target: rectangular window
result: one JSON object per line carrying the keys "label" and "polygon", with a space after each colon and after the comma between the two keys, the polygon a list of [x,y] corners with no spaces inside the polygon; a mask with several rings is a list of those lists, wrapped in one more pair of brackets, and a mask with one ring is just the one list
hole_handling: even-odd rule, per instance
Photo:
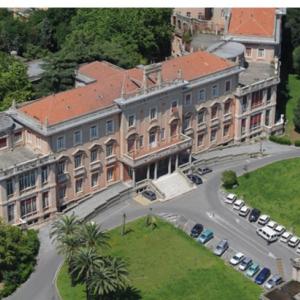
{"label": "rectangular window", "polygon": [[230,125],[225,125],[223,129],[223,136],[225,137],[229,135],[229,133]]}
{"label": "rectangular window", "polygon": [[114,168],[109,168],[107,171],[107,181],[113,181],[114,177]]}
{"label": "rectangular window", "polygon": [[251,105],[251,109],[253,109],[259,107],[263,104],[263,90],[260,90],[252,93]]}
{"label": "rectangular window", "polygon": [[227,101],[224,105],[224,115],[229,114],[230,113],[230,109],[231,105],[230,101]]}
{"label": "rectangular window", "polygon": [[201,89],[199,92],[199,101],[205,101],[206,100],[206,96],[205,89]]}
{"label": "rectangular window", "polygon": [[261,123],[261,113],[259,113],[253,116],[251,116],[250,121],[250,130],[252,131],[260,127]]}
{"label": "rectangular window", "polygon": [[20,205],[21,207],[21,217],[24,217],[30,214],[32,214],[36,213],[36,197],[34,197],[21,201]]}
{"label": "rectangular window", "polygon": [[135,116],[134,115],[130,115],[128,119],[128,127],[133,127],[135,124]]}
{"label": "rectangular window", "polygon": [[191,16],[191,12],[186,12],[186,16],[190,18]]}
{"label": "rectangular window", "polygon": [[225,83],[225,91],[228,92],[231,90],[231,80],[227,80]]}
{"label": "rectangular window", "polygon": [[201,124],[205,122],[205,111],[204,110],[200,110],[202,111],[198,112],[198,116],[197,121],[198,124]]}
{"label": "rectangular window", "polygon": [[22,141],[22,133],[20,130],[18,133],[17,131],[14,135],[14,142],[17,143]]}
{"label": "rectangular window", "polygon": [[49,208],[49,194],[48,192],[44,192],[42,195],[42,206],[44,210]]}
{"label": "rectangular window", "polygon": [[252,55],[252,48],[247,47],[246,50],[246,57],[251,57]]}
{"label": "rectangular window", "polygon": [[272,95],[272,88],[270,87],[268,87],[267,92],[267,104],[270,103]]}
{"label": "rectangular window", "polygon": [[15,217],[14,216],[15,205],[14,204],[10,204],[9,206],[8,204],[7,210],[8,222],[9,222],[13,221]]}
{"label": "rectangular window", "polygon": [[246,118],[245,118],[241,120],[241,134],[243,135],[245,133],[246,129]]}
{"label": "rectangular window", "polygon": [[97,172],[98,173],[93,173],[91,176],[91,186],[94,187],[98,185],[98,183],[99,173]]}
{"label": "rectangular window", "polygon": [[214,119],[218,117],[218,105],[214,105],[211,109],[211,119]]}
{"label": "rectangular window", "polygon": [[91,140],[94,139],[98,138],[98,129],[97,125],[94,125],[90,127],[90,138]]}
{"label": "rectangular window", "polygon": [[8,147],[7,146],[7,138],[0,138],[0,149]]}
{"label": "rectangular window", "polygon": [[150,111],[150,119],[155,119],[157,116],[156,108],[152,108]]}
{"label": "rectangular window", "polygon": [[59,161],[57,167],[57,171],[58,175],[64,174],[65,172],[65,161],[63,160],[61,161]]}
{"label": "rectangular window", "polygon": [[74,167],[77,168],[81,166],[82,164],[82,154],[79,154],[75,156],[74,161]]}
{"label": "rectangular window", "polygon": [[34,170],[23,173],[24,174],[19,175],[19,187],[20,191],[24,191],[22,190],[32,187],[34,187],[36,183],[36,175]]}
{"label": "rectangular window", "polygon": [[163,128],[162,127],[160,132],[161,136],[161,140],[164,140],[165,138],[165,129]]}
{"label": "rectangular window", "polygon": [[191,94],[187,94],[185,97],[185,105],[191,105]]}
{"label": "rectangular window", "polygon": [[219,93],[218,89],[218,85],[213,85],[212,88],[212,97],[218,97]]}
{"label": "rectangular window", "polygon": [[48,166],[43,166],[41,169],[41,180],[42,184],[43,184],[47,183],[48,179]]}
{"label": "rectangular window", "polygon": [[216,140],[217,130],[218,129],[215,129],[211,130],[211,135],[210,140],[211,142]]}
{"label": "rectangular window", "polygon": [[191,116],[186,116],[184,119],[183,125],[183,129],[185,130],[189,128],[190,128],[190,126]]}
{"label": "rectangular window", "polygon": [[111,143],[107,145],[106,146],[106,157],[108,157],[112,155],[113,155],[113,144]]}
{"label": "rectangular window", "polygon": [[114,125],[113,120],[110,120],[106,121],[106,134],[110,134],[113,133],[114,129]]}
{"label": "rectangular window", "polygon": [[95,149],[91,150],[91,162],[97,161],[98,155],[98,149]]}
{"label": "rectangular window", "polygon": [[199,134],[197,138],[197,146],[202,146],[203,145],[204,135],[205,134]]}
{"label": "rectangular window", "polygon": [[77,145],[82,143],[82,132],[81,130],[77,130],[76,132],[75,130],[73,137],[73,141],[74,145]]}
{"label": "rectangular window", "polygon": [[270,122],[270,110],[267,110],[265,114],[265,125],[268,126],[269,126]]}
{"label": "rectangular window", "polygon": [[247,96],[243,96],[242,101],[242,113],[243,113],[247,111]]}
{"label": "rectangular window", "polygon": [[258,51],[258,56],[259,58],[263,58],[265,55],[265,49],[261,48],[259,48]]}
{"label": "rectangular window", "polygon": [[65,186],[60,186],[58,191],[58,195],[59,199],[64,199],[66,196],[66,186],[64,185]]}
{"label": "rectangular window", "polygon": [[144,136],[143,135],[139,137],[139,147],[142,148],[144,144]]}
{"label": "rectangular window", "polygon": [[11,197],[9,196],[13,195],[14,192],[13,183],[12,179],[8,179],[7,181],[6,179],[6,189],[7,197]]}
{"label": "rectangular window", "polygon": [[153,131],[149,133],[149,143],[150,147],[156,147],[156,132],[154,131],[153,133]]}
{"label": "rectangular window", "polygon": [[77,193],[82,192],[83,180],[81,177],[79,180],[78,178],[75,182],[75,192]]}
{"label": "rectangular window", "polygon": [[65,148],[65,137],[63,136],[61,136],[57,138],[57,151],[61,150]]}

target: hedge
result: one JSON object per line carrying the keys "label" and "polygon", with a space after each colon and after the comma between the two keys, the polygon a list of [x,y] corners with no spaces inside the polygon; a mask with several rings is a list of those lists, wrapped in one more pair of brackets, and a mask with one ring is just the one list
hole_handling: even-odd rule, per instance
{"label": "hedge", "polygon": [[269,137],[270,141],[272,141],[276,143],[287,145],[291,145],[292,143],[290,139],[288,137],[284,136],[278,136],[272,135]]}

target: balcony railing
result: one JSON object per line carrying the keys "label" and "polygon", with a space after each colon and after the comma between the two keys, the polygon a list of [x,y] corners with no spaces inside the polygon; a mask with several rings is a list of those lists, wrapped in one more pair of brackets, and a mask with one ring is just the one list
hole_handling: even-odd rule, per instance
{"label": "balcony railing", "polygon": [[116,162],[117,161],[117,157],[114,153],[114,155],[109,156],[105,158],[106,162],[106,164],[112,164]]}
{"label": "balcony railing", "polygon": [[211,119],[211,124],[210,125],[211,127],[215,126],[219,126],[220,124],[220,120],[217,116],[217,118]]}
{"label": "balcony railing", "polygon": [[232,113],[228,113],[224,115],[223,118],[223,122],[227,122],[232,120]]}
{"label": "balcony railing", "polygon": [[82,176],[86,173],[86,170],[84,166],[81,166],[75,169],[74,170],[74,175],[75,177]]}
{"label": "balcony railing", "polygon": [[62,183],[67,181],[71,178],[70,177],[69,173],[61,173],[63,174],[58,174],[57,177],[57,181],[58,183]]}

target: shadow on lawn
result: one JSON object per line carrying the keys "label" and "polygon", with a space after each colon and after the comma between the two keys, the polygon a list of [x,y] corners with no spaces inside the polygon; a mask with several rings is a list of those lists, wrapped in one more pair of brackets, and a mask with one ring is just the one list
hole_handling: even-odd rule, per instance
{"label": "shadow on lawn", "polygon": [[[141,295],[139,290],[133,287],[128,287],[127,289],[108,295],[108,297],[106,298],[101,298],[101,300],[138,300],[142,299]],[[98,299],[93,299],[96,300],[100,300],[100,298]]]}

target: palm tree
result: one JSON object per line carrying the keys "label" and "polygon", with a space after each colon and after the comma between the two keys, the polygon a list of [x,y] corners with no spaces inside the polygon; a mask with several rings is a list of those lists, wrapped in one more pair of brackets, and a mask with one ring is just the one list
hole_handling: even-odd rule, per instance
{"label": "palm tree", "polygon": [[85,283],[86,287],[87,299],[90,299],[91,294],[89,284],[91,278],[97,271],[97,270],[101,269],[104,264],[102,257],[98,255],[95,248],[88,248],[82,247],[78,249],[78,250],[71,261],[71,274],[76,277],[78,281]]}
{"label": "palm tree", "polygon": [[108,234],[102,231],[100,226],[93,222],[89,222],[84,224],[83,225],[80,229],[79,237],[82,246],[90,248],[94,248],[98,247],[103,248],[108,248],[109,246],[108,240],[109,238]]}

